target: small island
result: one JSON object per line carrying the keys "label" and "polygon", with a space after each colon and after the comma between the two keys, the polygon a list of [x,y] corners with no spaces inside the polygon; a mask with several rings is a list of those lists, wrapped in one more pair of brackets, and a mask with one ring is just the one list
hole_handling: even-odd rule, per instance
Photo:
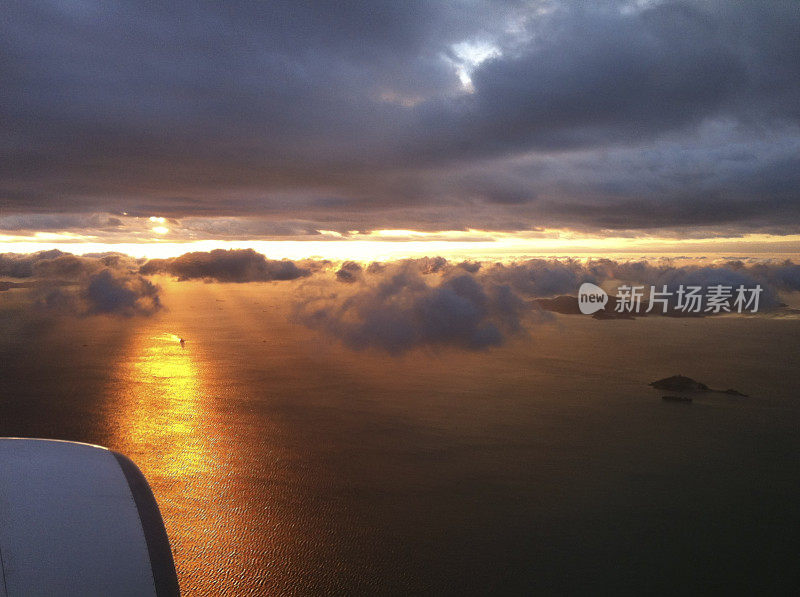
{"label": "small island", "polygon": [[652,382],[649,385],[657,389],[675,392],[707,392],[711,391],[707,385],[685,376],[681,375],[676,375]]}
{"label": "small island", "polygon": [[[741,397],[749,397],[748,395],[731,388],[724,390],[716,390],[703,383],[686,376],[680,375],[675,375],[649,383],[649,385],[655,389],[684,394],[691,393],[708,393],[712,392]],[[661,398],[666,401],[692,402],[692,398],[685,396],[666,395]]]}

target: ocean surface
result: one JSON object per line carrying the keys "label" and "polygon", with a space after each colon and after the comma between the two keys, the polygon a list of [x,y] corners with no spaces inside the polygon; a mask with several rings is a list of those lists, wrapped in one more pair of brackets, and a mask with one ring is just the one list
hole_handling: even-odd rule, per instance
{"label": "ocean surface", "polygon": [[[584,316],[560,316],[499,348],[475,352],[458,349],[417,350],[402,356],[353,351],[291,321],[292,285],[171,283],[163,291],[168,310],[149,318],[27,318],[3,310],[0,321],[0,435],[59,438],[101,444],[129,455],[150,479],[166,522],[184,595],[749,594],[798,594],[800,579],[800,320],[792,317],[649,318],[632,321],[598,321]],[[699,395],[692,404],[668,403],[647,383],[674,374],[688,375],[717,389],[735,388],[750,398],[714,393]]]}

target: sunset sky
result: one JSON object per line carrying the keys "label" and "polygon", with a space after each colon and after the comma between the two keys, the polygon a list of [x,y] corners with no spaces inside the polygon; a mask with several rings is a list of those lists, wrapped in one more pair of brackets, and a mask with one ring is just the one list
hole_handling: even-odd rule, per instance
{"label": "sunset sky", "polygon": [[[135,461],[152,488],[162,514],[183,595],[675,595],[800,595],[800,360],[800,0],[2,0],[0,22],[0,437],[57,439],[105,446]],[[0,481],[0,551],[7,557],[6,522],[14,519]]]}
{"label": "sunset sky", "polygon": [[0,153],[0,252],[26,252],[57,247],[75,253],[117,250],[139,256],[162,257],[222,247],[251,247],[275,257],[388,258],[426,254],[496,257],[530,254],[689,253],[800,254],[800,11],[797,2],[521,1],[454,0],[449,2],[342,1],[311,8],[297,1],[196,3],[54,2],[6,2],[0,22]]}

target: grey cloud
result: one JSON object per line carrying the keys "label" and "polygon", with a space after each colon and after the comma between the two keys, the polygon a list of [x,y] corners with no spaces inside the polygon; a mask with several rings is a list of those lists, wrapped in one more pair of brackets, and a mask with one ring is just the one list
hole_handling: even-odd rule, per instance
{"label": "grey cloud", "polygon": [[769,281],[758,277],[746,270],[734,270],[723,267],[705,267],[695,269],[691,268],[671,269],[664,272],[654,281],[657,289],[667,286],[668,291],[674,292],[680,285],[687,286],[699,286],[703,289],[718,285],[729,286],[734,290],[740,286],[750,290],[760,284],[762,288],[762,293],[760,297],[760,308],[773,308],[781,304],[776,291]]}
{"label": "grey cloud", "polygon": [[88,254],[81,257],[54,249],[27,254],[4,253],[0,254],[0,276],[16,278],[28,278],[32,277],[64,280],[68,282],[77,280],[105,268],[109,268],[133,272],[138,268],[138,261],[132,257],[119,253]]}
{"label": "grey cloud", "polygon": [[335,275],[336,279],[340,282],[352,284],[358,280],[363,270],[363,268],[358,263],[346,260],[336,272]]}
{"label": "grey cloud", "polygon": [[141,276],[130,274],[126,275],[115,272],[110,269],[105,269],[89,278],[87,286],[81,295],[88,305],[88,314],[120,314],[125,315],[150,314],[158,310],[161,306],[157,286]]}
{"label": "grey cloud", "polygon": [[103,213],[93,214],[19,214],[4,216],[0,216],[0,230],[11,231],[34,230],[32,231],[75,229],[85,230],[90,229],[108,229],[122,226],[122,219]]}
{"label": "grey cloud", "polygon": [[534,41],[519,56],[489,61],[473,75],[476,93],[460,114],[445,102],[438,106],[436,121],[449,125],[444,135],[435,137],[472,153],[503,153],[515,149],[584,147],[652,137],[654,133],[680,128],[698,122],[720,109],[728,98],[747,86],[744,66],[721,21],[727,16],[677,3],[628,14],[604,10],[560,10],[550,19],[532,20]]}
{"label": "grey cloud", "polygon": [[423,274],[428,274],[437,273],[443,270],[450,265],[445,258],[439,256],[435,257],[425,257],[414,260],[409,260],[409,263],[413,263],[417,267],[418,267]]}
{"label": "grey cloud", "polygon": [[35,265],[41,261],[53,259],[66,255],[59,250],[52,250],[29,254],[24,254],[4,253],[0,254],[0,276],[19,278],[28,278],[32,276]]}
{"label": "grey cloud", "polygon": [[694,264],[677,266],[669,261],[658,262],[640,261],[619,262],[606,259],[588,261],[585,267],[586,271],[594,277],[595,281],[615,280],[626,283],[653,286],[659,291],[666,285],[667,290],[674,293],[680,286],[699,286],[705,288],[718,285],[729,286],[735,289],[742,286],[748,290],[760,285],[762,289],[760,304],[762,308],[770,309],[780,305],[779,291],[787,291],[800,290],[800,276],[796,273],[800,267],[788,262],[782,264],[757,262],[750,265],[740,262],[730,262],[719,265],[704,265]]}
{"label": "grey cloud", "polygon": [[52,314],[89,316],[87,315],[147,316],[152,315],[162,307],[158,287],[143,277],[134,274],[118,272],[108,269],[103,269],[80,283],[78,287],[41,285],[33,304],[37,310]]}
{"label": "grey cloud", "polygon": [[476,273],[480,270],[481,266],[481,262],[471,262],[465,261],[458,264],[458,268],[459,267],[472,274]]}
{"label": "grey cloud", "polygon": [[264,281],[292,280],[310,275],[309,269],[298,266],[290,260],[271,260],[251,249],[238,249],[226,250],[218,249],[207,252],[190,252],[175,258],[163,259],[152,259],[140,267],[140,274],[147,275],[165,273],[176,277],[180,280],[201,279],[223,282],[234,282],[238,283]]}
{"label": "grey cloud", "polygon": [[598,284],[614,281],[660,288],[665,285],[673,292],[681,285],[707,287],[717,285],[752,288],[759,284],[762,288],[761,303],[762,308],[773,308],[780,304],[779,293],[800,290],[800,266],[790,261],[780,262],[730,262],[705,266],[706,258],[693,258],[690,263],[678,265],[673,259],[621,261],[601,258],[584,261],[572,259],[528,259],[509,263],[493,262],[452,263],[442,258],[421,258],[368,267],[367,272],[383,279],[398,267],[422,280],[429,276],[447,279],[463,275],[465,270],[490,294],[501,288],[509,307],[516,301],[576,294],[581,284],[587,282]]}
{"label": "grey cloud", "polygon": [[353,349],[378,348],[395,355],[420,347],[455,347],[473,350],[481,350],[503,344],[509,335],[522,331],[523,304],[504,287],[485,286],[468,274],[446,276],[437,284],[430,281],[430,276],[424,276],[414,264],[399,263],[390,265],[381,273],[378,281],[364,282],[351,294],[340,296],[327,293],[305,299],[297,305],[295,316],[297,321],[338,339]]}
{"label": "grey cloud", "polygon": [[[754,264],[749,269],[753,275],[768,282],[778,289],[786,291],[800,291],[800,265],[792,263],[790,260],[783,263],[770,265],[760,264]],[[740,264],[736,269],[744,269],[747,267]]]}
{"label": "grey cloud", "polygon": [[136,271],[138,265],[136,260],[122,254],[107,254],[91,256],[78,256],[54,250],[22,255],[10,254],[0,254],[0,277],[25,278],[30,281],[14,286],[25,288],[29,295],[28,305],[44,314],[52,314],[86,316],[91,315],[117,315],[121,316],[152,315],[161,308],[159,288]]}
{"label": "grey cloud", "polygon": [[[352,1],[323,4],[227,2],[223,4],[87,2],[81,4],[9,2],[0,23],[2,133],[0,137],[0,229],[115,228],[114,219],[88,222],[52,213],[104,211],[187,218],[187,231],[202,234],[313,234],[319,229],[421,228],[428,230],[495,226],[500,230],[552,225],[593,229],[625,229],[724,225],[742,230],[773,226],[796,232],[800,223],[797,156],[800,118],[800,12],[795,1],[739,2],[714,1],[610,2],[362,2]],[[491,45],[500,54],[471,67],[453,48],[460,42]],[[469,69],[473,92],[461,89],[455,66]],[[254,229],[224,219],[232,216],[253,217]]]}
{"label": "grey cloud", "polygon": [[597,277],[586,270],[580,262],[570,260],[566,261],[535,259],[523,262],[509,264],[497,263],[483,269],[483,275],[491,279],[508,285],[523,296],[534,297],[548,297],[556,295],[574,293],[583,282],[598,282]]}

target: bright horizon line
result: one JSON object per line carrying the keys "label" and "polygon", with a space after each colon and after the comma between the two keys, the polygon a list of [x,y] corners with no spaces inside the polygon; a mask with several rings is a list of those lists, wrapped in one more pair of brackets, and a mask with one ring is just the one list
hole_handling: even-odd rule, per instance
{"label": "bright horizon line", "polygon": [[[674,256],[685,254],[706,255],[800,256],[800,235],[751,234],[735,237],[681,239],[658,237],[595,237],[578,234],[566,236],[562,234],[549,237],[540,233],[536,236],[520,233],[490,233],[483,231],[466,231],[434,233],[384,230],[354,238],[329,236],[326,240],[203,240],[173,241],[152,239],[142,242],[112,242],[56,233],[41,233],[33,237],[0,235],[0,252],[15,253],[33,253],[38,251],[56,249],[79,255],[90,253],[120,252],[139,258],[168,258],[194,251],[208,251],[216,249],[252,249],[276,259],[296,259],[317,258],[337,260],[376,261],[435,255],[453,259],[510,259],[528,256],[602,256],[610,254],[644,254]],[[471,240],[443,240],[449,236],[455,239],[469,235]]]}

